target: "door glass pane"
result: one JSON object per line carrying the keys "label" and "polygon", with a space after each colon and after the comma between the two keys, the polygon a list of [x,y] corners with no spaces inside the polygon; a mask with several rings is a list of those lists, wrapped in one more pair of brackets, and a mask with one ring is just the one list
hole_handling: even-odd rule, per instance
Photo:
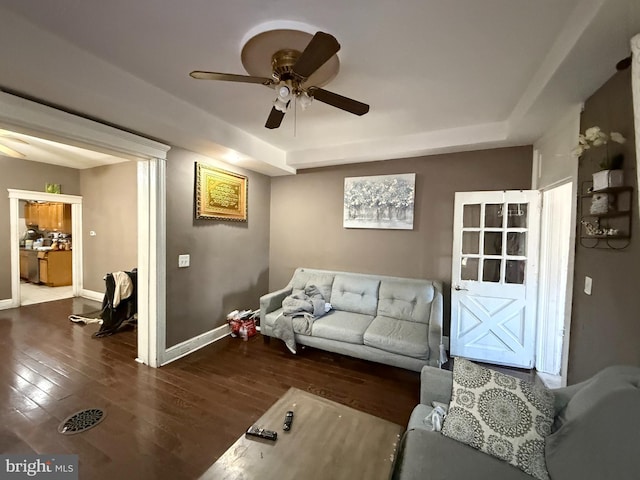
{"label": "door glass pane", "polygon": [[484,232],[484,255],[502,255],[502,232]]}
{"label": "door glass pane", "polygon": [[484,227],[502,227],[503,223],[502,212],[503,204],[485,204],[485,216]]}
{"label": "door glass pane", "polygon": [[480,227],[480,204],[465,204],[463,210],[463,227]]}
{"label": "door glass pane", "polygon": [[500,282],[500,277],[501,259],[485,259],[483,263],[483,282]]}
{"label": "door glass pane", "polygon": [[469,280],[478,281],[478,275],[479,259],[475,258],[463,257],[461,264],[461,280]]}
{"label": "door glass pane", "polygon": [[524,256],[526,253],[526,232],[507,232],[507,244],[506,251],[507,255],[511,255]]}
{"label": "door glass pane", "polygon": [[524,282],[525,269],[526,261],[522,260],[507,260],[506,265],[505,279],[506,283],[519,284],[523,284]]}
{"label": "door glass pane", "polygon": [[479,254],[479,232],[463,232],[462,245],[462,254]]}
{"label": "door glass pane", "polygon": [[527,228],[528,204],[508,204],[508,221],[507,226],[517,228]]}

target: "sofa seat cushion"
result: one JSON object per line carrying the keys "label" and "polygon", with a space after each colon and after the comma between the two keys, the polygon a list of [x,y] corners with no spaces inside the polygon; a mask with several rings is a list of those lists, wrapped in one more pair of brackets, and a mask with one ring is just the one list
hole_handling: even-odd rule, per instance
{"label": "sofa seat cushion", "polygon": [[312,326],[312,336],[361,345],[363,342],[363,335],[373,320],[373,316],[336,310],[332,310],[327,314],[315,320]]}
{"label": "sofa seat cushion", "polygon": [[333,283],[330,302],[335,309],[345,311],[375,316],[378,302],[378,292],[380,281],[370,278],[337,274]]}
{"label": "sofa seat cushion", "polygon": [[411,321],[407,321],[381,316],[376,316],[364,335],[364,344],[373,347],[389,352],[413,357],[421,359],[429,359],[428,333],[428,325],[421,323]]}
{"label": "sofa seat cushion", "polygon": [[545,461],[545,437],[550,434],[554,411],[554,395],[541,384],[528,382],[475,364],[458,356],[454,362],[452,397],[449,409],[443,425],[442,434],[471,446],[505,461],[538,479],[545,480],[549,478]]}
{"label": "sofa seat cushion", "polygon": [[404,320],[417,322],[428,323],[431,309],[431,303],[434,298],[434,288],[430,281],[420,281],[383,280],[380,285],[377,315],[384,316]]}
{"label": "sofa seat cushion", "polygon": [[487,455],[464,444],[435,432],[424,429],[414,429],[406,432],[403,438],[393,471],[392,480],[431,480],[454,479],[533,480],[530,476],[510,465],[494,457]]}
{"label": "sofa seat cushion", "polygon": [[283,310],[284,309],[280,308],[276,310],[267,314],[265,318],[266,319],[261,319],[261,323],[270,327],[273,327],[277,318],[282,314]]}

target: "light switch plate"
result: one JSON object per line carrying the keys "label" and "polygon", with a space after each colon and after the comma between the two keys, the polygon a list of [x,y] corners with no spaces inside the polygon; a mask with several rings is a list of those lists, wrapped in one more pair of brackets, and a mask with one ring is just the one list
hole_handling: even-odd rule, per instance
{"label": "light switch plate", "polygon": [[585,276],[585,280],[584,291],[585,294],[590,295],[592,294],[592,278],[588,276]]}
{"label": "light switch plate", "polygon": [[188,254],[180,254],[178,258],[178,267],[181,268],[189,267],[190,265],[190,255]]}

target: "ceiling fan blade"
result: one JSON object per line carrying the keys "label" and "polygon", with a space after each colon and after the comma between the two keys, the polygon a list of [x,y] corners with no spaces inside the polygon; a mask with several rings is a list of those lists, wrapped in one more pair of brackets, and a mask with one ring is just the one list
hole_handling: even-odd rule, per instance
{"label": "ceiling fan blade", "polygon": [[366,114],[369,110],[369,105],[363,103],[347,97],[316,87],[312,87],[308,89],[308,93],[315,99],[319,101],[359,116]]}
{"label": "ceiling fan blade", "polygon": [[272,109],[264,126],[269,129],[275,129],[279,127],[284,117],[285,113],[278,110],[273,106]]}
{"label": "ceiling fan blade", "polygon": [[206,80],[216,80],[237,82],[246,83],[262,84],[268,86],[269,86],[275,83],[273,79],[262,77],[258,77],[242,75],[203,71],[193,71],[189,74],[192,78]]}
{"label": "ceiling fan blade", "polygon": [[340,50],[340,45],[334,36],[318,31],[314,36],[300,56],[293,67],[293,72],[300,77],[307,78],[310,76],[336,53]]}

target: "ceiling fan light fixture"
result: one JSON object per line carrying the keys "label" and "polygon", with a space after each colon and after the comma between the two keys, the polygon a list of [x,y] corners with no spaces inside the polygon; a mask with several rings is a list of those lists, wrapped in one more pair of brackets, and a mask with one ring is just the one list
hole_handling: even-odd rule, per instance
{"label": "ceiling fan light fixture", "polygon": [[288,86],[284,85],[283,85],[279,87],[278,94],[280,98],[284,99],[289,97],[291,92]]}
{"label": "ceiling fan light fixture", "polygon": [[304,110],[310,106],[313,100],[313,98],[314,97],[310,96],[306,91],[301,93],[298,97],[298,99],[301,109]]}
{"label": "ceiling fan light fixture", "polygon": [[289,101],[284,100],[279,96],[273,101],[273,105],[275,109],[283,113],[286,113],[288,105],[289,105]]}

